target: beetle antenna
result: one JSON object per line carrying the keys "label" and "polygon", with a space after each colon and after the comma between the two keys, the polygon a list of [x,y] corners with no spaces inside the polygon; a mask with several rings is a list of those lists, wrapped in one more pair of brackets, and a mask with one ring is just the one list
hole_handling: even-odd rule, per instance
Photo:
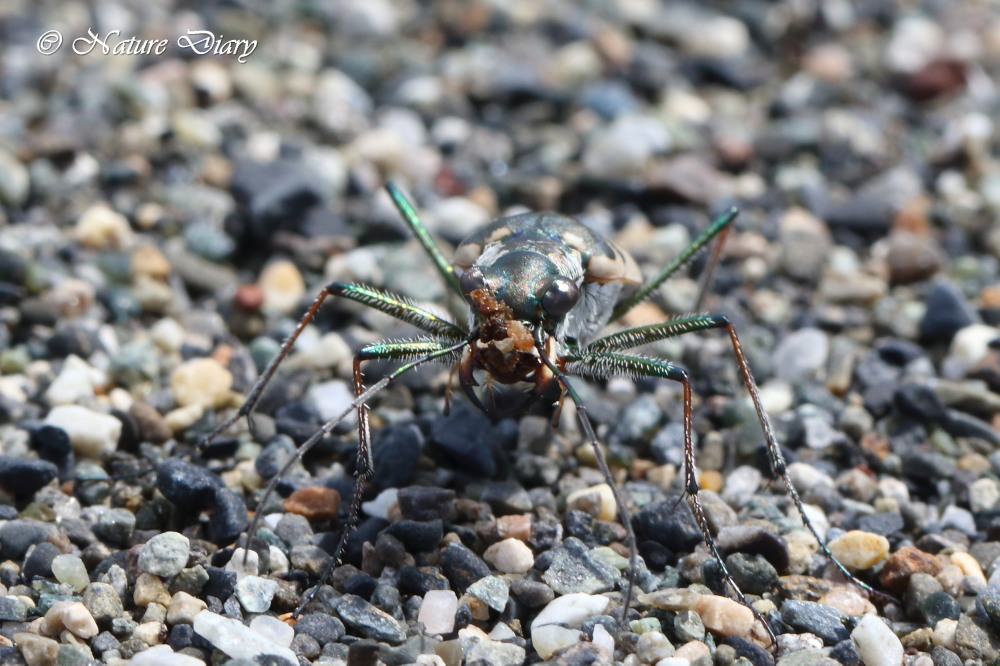
{"label": "beetle antenna", "polygon": [[629,551],[629,564],[620,622],[623,628],[627,626],[629,608],[630,608],[638,565],[637,544],[629,513],[617,484],[612,475],[605,456],[595,433],[584,403],[570,383],[564,371],[554,364],[545,352],[541,326],[535,329],[535,345],[541,359],[553,374],[563,390],[574,402],[585,439],[587,439],[593,448],[598,465],[613,495],[618,515],[626,530],[626,541]]}

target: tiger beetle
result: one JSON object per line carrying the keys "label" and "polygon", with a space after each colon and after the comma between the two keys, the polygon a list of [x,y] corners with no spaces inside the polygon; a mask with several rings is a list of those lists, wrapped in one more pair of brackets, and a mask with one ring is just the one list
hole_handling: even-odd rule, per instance
{"label": "tiger beetle", "polygon": [[[854,576],[836,559],[808,517],[791,479],[735,328],[725,315],[701,314],[626,329],[593,339],[606,324],[619,320],[711,242],[717,241],[701,286],[701,301],[726,235],[739,212],[733,207],[716,219],[654,277],[644,283],[637,263],[625,250],[571,218],[552,212],[520,214],[498,219],[466,238],[457,248],[452,262],[448,261],[418,217],[412,204],[395,184],[386,184],[388,194],[448,287],[463,298],[471,310],[468,328],[421,308],[401,296],[359,284],[330,283],[319,294],[252,387],[242,407],[213,430],[201,444],[205,445],[241,418],[250,416],[280,364],[327,298],[334,295],[371,307],[424,331],[424,337],[367,344],[356,353],[353,364],[354,401],[341,414],[323,424],[266,487],[262,505],[290,467],[356,409],[358,417],[359,440],[355,486],[346,525],[321,583],[331,574],[358,519],[364,486],[374,473],[367,401],[397,378],[420,365],[437,361],[451,363],[463,390],[473,404],[490,416],[505,410],[496,397],[504,387],[520,389],[520,409],[541,400],[559,409],[567,396],[574,402],[583,436],[593,448],[598,465],[612,492],[618,515],[626,531],[629,565],[620,619],[625,623],[635,584],[638,557],[635,536],[626,504],[613,478],[583,402],[569,378],[572,374],[603,378],[615,376],[662,378],[680,383],[683,391],[684,489],[697,524],[728,586],[775,640],[771,628],[738,588],[718,551],[699,493],[692,436],[692,386],[687,371],[671,362],[626,352],[639,346],[697,331],[725,329],[761,427],[773,476],[779,477],[805,523],[825,554],[846,578],[870,593],[885,596]],[[398,368],[366,388],[360,366],[371,359],[403,362]],[[319,589],[319,585],[306,595],[293,616],[297,617]],[[259,512],[248,527],[248,538],[256,532]],[[630,295],[620,300],[625,287],[637,287]]]}

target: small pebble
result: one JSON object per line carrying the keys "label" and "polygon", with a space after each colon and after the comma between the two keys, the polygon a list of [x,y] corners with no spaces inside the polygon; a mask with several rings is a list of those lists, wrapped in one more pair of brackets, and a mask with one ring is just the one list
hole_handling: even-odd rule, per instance
{"label": "small pebble", "polygon": [[320,521],[331,520],[336,517],[340,503],[340,495],[336,490],[328,488],[314,486],[295,490],[284,502],[285,511],[301,515],[312,521]]}
{"label": "small pebble", "polygon": [[534,555],[528,546],[518,539],[508,538],[487,548],[482,558],[492,565],[501,573],[526,573],[534,566]]}
{"label": "small pebble", "polygon": [[76,239],[85,246],[96,249],[122,249],[131,245],[134,239],[134,235],[126,218],[121,214],[102,204],[96,204],[85,211],[76,222],[75,233]]}
{"label": "small pebble", "polygon": [[53,408],[46,417],[46,424],[60,428],[66,432],[70,439],[74,452],[78,455],[89,458],[98,458],[116,450],[122,429],[122,422],[115,417],[97,412],[79,405],[61,405]]}
{"label": "small pebble", "polygon": [[750,609],[736,601],[714,595],[703,595],[695,604],[692,610],[700,616],[706,629],[717,635],[726,636],[734,635],[745,636],[749,634],[755,620]]}
{"label": "small pebble", "polygon": [[290,314],[297,306],[305,294],[305,284],[297,266],[292,261],[278,260],[269,264],[261,273],[257,284],[263,293],[263,307],[265,311],[283,314]]}
{"label": "small pebble", "polygon": [[578,509],[593,515],[598,519],[605,521],[613,521],[617,515],[617,508],[611,488],[606,484],[600,484],[588,488],[584,488],[570,494],[566,500],[568,510]]}
{"label": "small pebble", "polygon": [[338,614],[345,624],[359,632],[363,636],[395,644],[400,643],[405,639],[405,631],[398,621],[383,611],[373,606],[363,599],[353,594],[346,594],[341,597],[336,606]]}
{"label": "small pebble", "polygon": [[230,398],[230,389],[232,385],[232,374],[212,358],[195,358],[177,367],[170,376],[170,386],[177,404],[183,407],[198,405],[207,408],[219,408],[225,406]]}
{"label": "small pebble", "polygon": [[292,651],[285,646],[278,645],[264,636],[256,632],[238,620],[227,618],[206,610],[199,613],[194,620],[194,632],[233,659],[247,659],[252,661],[261,655],[275,655],[293,664],[297,663],[297,659]]}
{"label": "small pebble", "polygon": [[42,625],[42,630],[49,635],[57,635],[65,629],[77,636],[86,640],[92,638],[98,634],[98,625],[88,609],[82,602],[58,601],[45,614]]}
{"label": "small pebble", "polygon": [[181,572],[186,566],[189,557],[190,543],[188,538],[176,532],[166,532],[154,536],[145,544],[139,554],[138,565],[140,570],[158,576],[166,578],[174,576]]}
{"label": "small pebble", "polygon": [[417,621],[423,623],[426,633],[433,635],[448,634],[454,630],[455,624],[455,614],[458,608],[458,598],[452,590],[430,590],[424,594]]}
{"label": "small pebble", "polygon": [[883,536],[857,530],[852,530],[833,540],[828,543],[831,553],[846,567],[850,569],[861,570],[869,568],[885,559],[889,554],[889,541]]}
{"label": "small pebble", "polygon": [[896,636],[876,614],[868,614],[863,616],[851,633],[851,638],[857,646],[858,651],[865,666],[897,666],[902,663],[903,655],[903,647],[900,641]]}
{"label": "small pebble", "polygon": [[174,594],[167,609],[166,616],[167,623],[171,625],[182,624],[192,624],[196,615],[201,611],[207,608],[206,602],[186,592],[181,591]]}

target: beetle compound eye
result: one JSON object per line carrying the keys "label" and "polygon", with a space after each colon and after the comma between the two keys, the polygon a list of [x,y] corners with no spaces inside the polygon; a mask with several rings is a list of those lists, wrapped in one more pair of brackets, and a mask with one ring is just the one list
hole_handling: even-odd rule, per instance
{"label": "beetle compound eye", "polygon": [[579,297],[579,287],[570,279],[563,277],[554,277],[547,285],[541,299],[542,308],[549,316],[562,316],[568,313],[575,305]]}
{"label": "beetle compound eye", "polygon": [[476,290],[482,289],[486,287],[486,282],[485,277],[481,269],[477,266],[472,266],[461,275],[460,280],[461,289],[463,294],[467,295]]}

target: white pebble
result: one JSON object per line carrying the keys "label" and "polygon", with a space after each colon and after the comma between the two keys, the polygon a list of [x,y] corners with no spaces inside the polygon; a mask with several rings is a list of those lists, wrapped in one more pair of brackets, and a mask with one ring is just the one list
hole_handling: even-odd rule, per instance
{"label": "white pebble", "polygon": [[153,324],[150,330],[150,336],[154,343],[163,351],[169,353],[179,352],[184,342],[184,330],[180,323],[169,317],[164,317]]}
{"label": "white pebble", "polygon": [[204,662],[201,660],[186,654],[176,653],[167,645],[157,645],[136,654],[129,661],[130,666],[203,666]]}
{"label": "white pebble", "polygon": [[794,406],[794,393],[790,384],[786,381],[778,379],[774,379],[760,386],[760,397],[763,405],[766,411],[771,414],[779,414],[790,409]]}
{"label": "white pebble", "polygon": [[749,502],[760,486],[762,479],[762,474],[757,468],[747,465],[743,465],[733,470],[726,478],[721,495],[723,500],[728,504],[736,508],[740,508]]}
{"label": "white pebble", "polygon": [[532,630],[531,639],[534,649],[542,659],[547,659],[559,650],[572,645],[580,641],[581,633],[579,629],[573,629],[553,624],[543,626]]}
{"label": "white pebble", "polygon": [[1000,486],[995,479],[988,477],[983,477],[973,482],[969,488],[969,497],[970,507],[974,513],[988,510],[993,508],[1000,500]]}
{"label": "white pebble", "polygon": [[782,339],[778,344],[773,354],[773,361],[777,377],[792,382],[801,381],[812,377],[826,362],[829,350],[828,336],[821,329],[806,327],[793,332]]}
{"label": "white pebble", "polygon": [[448,590],[429,590],[424,595],[418,615],[418,622],[423,623],[427,634],[434,635],[451,633],[454,629],[455,617],[458,607],[458,600],[454,591]]}
{"label": "white pebble", "polygon": [[266,266],[259,277],[258,283],[264,295],[263,311],[282,314],[289,314],[296,309],[305,292],[305,284],[300,271],[293,262],[286,260],[277,260]]}
{"label": "white pebble", "polygon": [[260,637],[272,642],[276,645],[283,647],[288,647],[290,646],[295,634],[294,628],[275,617],[267,615],[261,615],[254,618],[250,623],[249,628]]}
{"label": "white pebble", "polygon": [[78,405],[60,405],[51,409],[44,422],[62,428],[69,436],[73,450],[78,455],[90,458],[96,458],[116,450],[123,423],[113,416],[100,413]]}
{"label": "white pebble", "polygon": [[137,562],[140,571],[166,578],[179,574],[187,564],[190,553],[190,543],[187,537],[177,532],[166,532],[152,536],[143,546],[139,554]]}
{"label": "white pebble", "polygon": [[96,204],[87,209],[78,219],[75,229],[75,235],[77,240],[87,247],[102,249],[122,249],[132,244],[134,235],[125,216],[102,204]]}
{"label": "white pebble", "polygon": [[161,644],[166,637],[166,627],[162,622],[156,621],[142,622],[133,630],[132,637],[137,639],[150,646]]}
{"label": "white pebble", "polygon": [[547,604],[531,623],[532,635],[538,627],[553,624],[558,624],[571,627],[579,627],[583,621],[592,616],[604,613],[610,602],[609,598],[599,595],[590,595],[582,593],[573,593],[560,596]]}
{"label": "white pebble", "polygon": [[514,538],[509,538],[488,547],[483,555],[484,559],[502,573],[525,573],[533,567],[535,558],[531,549],[523,542]]}
{"label": "white pebble", "polygon": [[86,640],[92,638],[97,635],[99,631],[96,621],[84,604],[80,602],[57,601],[45,614],[42,624],[43,631],[50,635],[57,635],[64,629],[70,631],[73,635]]}
{"label": "white pebble", "polygon": [[86,568],[80,557],[68,554],[59,554],[53,560],[51,566],[53,574],[58,581],[70,585],[75,591],[82,591],[90,582]]}
{"label": "white pebble", "polygon": [[984,358],[988,351],[990,342],[1000,336],[1000,332],[997,328],[983,324],[972,324],[961,329],[957,332],[952,340],[948,355],[941,365],[949,378],[959,379],[963,377],[968,370]]}
{"label": "white pebble", "polygon": [[958,622],[949,618],[945,618],[938,621],[933,630],[932,639],[934,645],[944,647],[954,651],[956,645],[956,637]]}
{"label": "white pebble", "polygon": [[862,661],[866,666],[897,666],[902,663],[903,655],[903,647],[900,640],[886,624],[875,614],[865,614],[851,633],[851,639],[855,642]]}
{"label": "white pebble", "polygon": [[594,515],[593,509],[596,508],[597,513],[596,518],[605,521],[613,521],[617,515],[617,509],[612,489],[608,484],[603,483],[586,488],[583,488],[572,493],[567,498],[567,510],[578,509]]}
{"label": "white pebble", "polygon": [[270,565],[270,574],[276,574],[287,573],[290,569],[290,564],[288,558],[281,549],[274,545],[269,545]]}
{"label": "white pebble", "polygon": [[269,609],[275,593],[277,592],[278,584],[276,580],[254,576],[245,576],[236,582],[235,594],[240,603],[247,612],[254,613],[263,613]]}
{"label": "white pebble", "polygon": [[827,475],[815,467],[807,463],[801,462],[795,462],[787,465],[787,472],[796,488],[813,488],[821,485],[830,486],[834,485],[833,480]]}
{"label": "white pebble", "polygon": [[166,622],[171,625],[180,624],[192,624],[195,617],[203,610],[207,608],[206,602],[184,591],[180,591],[174,594],[166,611]]}
{"label": "white pebble", "polygon": [[364,513],[369,516],[387,519],[389,510],[392,506],[398,502],[398,489],[394,488],[389,488],[379,493],[373,500],[362,503],[361,507]]}
{"label": "white pebble", "polygon": [[84,360],[74,355],[70,355],[66,358],[58,375],[50,384],[45,393],[46,400],[53,406],[75,404],[86,398],[93,397],[95,385],[103,382],[103,374],[92,367]]}
{"label": "white pebble", "polygon": [[259,556],[255,551],[242,548],[238,548],[233,550],[233,555],[224,567],[225,570],[235,572],[238,579],[248,575],[256,576],[260,573],[259,568]]}
{"label": "white pebble", "polygon": [[177,403],[181,406],[200,405],[207,408],[221,408],[229,401],[233,375],[213,358],[196,358],[183,363],[174,370],[170,378],[171,389]]}
{"label": "white pebble", "polygon": [[556,598],[545,607],[531,623],[532,645],[542,658],[546,659],[559,650],[580,641],[581,634],[578,628],[588,617],[603,614],[611,601],[605,596],[574,593]]}
{"label": "white pebble", "polygon": [[595,624],[593,632],[593,638],[592,642],[604,653],[604,657],[609,660],[613,656],[615,644],[614,638],[602,624]]}
{"label": "white pebble", "polygon": [[354,392],[344,380],[331,380],[313,385],[307,393],[308,400],[313,404],[322,420],[327,421],[342,415],[350,406],[354,398]]}
{"label": "white pebble", "polygon": [[195,618],[193,627],[195,632],[204,638],[215,647],[234,659],[246,659],[253,660],[260,655],[275,655],[292,663],[298,663],[297,656],[287,647],[276,644],[234,619],[226,618],[206,610],[198,614]]}

